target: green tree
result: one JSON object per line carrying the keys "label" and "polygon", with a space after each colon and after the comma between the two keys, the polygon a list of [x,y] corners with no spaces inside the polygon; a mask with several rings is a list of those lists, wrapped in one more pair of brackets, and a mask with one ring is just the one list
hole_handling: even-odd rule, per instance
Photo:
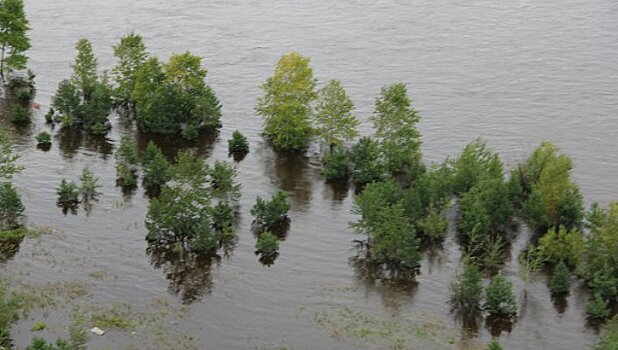
{"label": "green tree", "polygon": [[557,230],[552,228],[539,239],[538,248],[537,253],[542,255],[543,259],[550,264],[555,264],[562,262],[573,268],[577,266],[584,248],[584,237],[577,229],[568,230],[562,226]]}
{"label": "green tree", "polygon": [[162,134],[180,134],[187,139],[193,140],[197,137],[199,129],[204,127],[215,128],[220,127],[221,106],[214,92],[204,81],[207,71],[201,67],[201,58],[186,52],[173,55],[167,64],[162,64],[155,58],[148,59],[135,74],[135,83],[132,95],[136,108],[136,118],[139,127],[147,131]]}
{"label": "green tree", "polygon": [[480,311],[481,303],[483,296],[482,274],[481,274],[476,266],[470,263],[465,263],[463,270],[456,276],[454,281],[450,285],[450,296],[449,303],[453,309],[468,315],[473,315]]}
{"label": "green tree", "polygon": [[77,54],[74,63],[70,66],[73,70],[73,74],[71,77],[71,83],[75,85],[81,92],[83,100],[87,100],[93,91],[98,80],[98,75],[97,71],[98,67],[98,62],[94,54],[92,45],[88,39],[84,38],[80,38],[76,44]]}
{"label": "green tree", "polygon": [[277,237],[270,232],[266,231],[260,234],[256,243],[255,248],[256,253],[261,255],[264,257],[268,257],[272,256],[276,254],[279,248],[279,243]]}
{"label": "green tree", "polygon": [[494,316],[510,318],[515,317],[517,313],[517,306],[515,297],[513,290],[512,283],[506,279],[503,275],[497,273],[491,280],[488,286],[485,290],[485,301],[483,305],[483,309],[489,312],[490,315]]}
{"label": "green tree", "polygon": [[142,162],[143,166],[143,180],[146,188],[159,188],[167,182],[170,178],[170,165],[162,151],[154,142],[150,141],[147,146]]}
{"label": "green tree", "polygon": [[82,198],[83,202],[88,202],[90,199],[95,200],[99,193],[97,189],[101,187],[98,182],[99,180],[89,169],[88,167],[85,167],[82,172],[80,176],[80,180],[81,184],[79,188]]}
{"label": "green tree", "polygon": [[334,180],[347,179],[350,173],[350,162],[349,158],[348,153],[342,146],[338,146],[335,151],[329,154],[325,155],[323,159],[324,169],[322,173],[326,178],[328,180]]}
{"label": "green tree", "polygon": [[79,192],[80,194],[79,188],[75,183],[71,181],[67,181],[66,179],[62,179],[60,184],[56,191],[58,196],[57,203],[64,207],[71,207],[76,206],[79,202]]}
{"label": "green tree", "polygon": [[317,94],[317,101],[313,113],[313,118],[317,136],[325,143],[329,146],[331,154],[336,146],[340,145],[345,141],[349,141],[355,138],[358,134],[357,128],[360,123],[352,113],[354,107],[353,103],[346,93],[340,81],[336,80],[331,80],[328,84],[319,90]]}
{"label": "green tree", "polygon": [[81,101],[80,91],[78,89],[70,80],[62,80],[59,84],[55,94],[52,98],[52,108],[49,112],[53,115],[51,119],[62,122],[63,126],[68,127],[73,124],[73,120],[79,116],[77,114],[80,107]]}
{"label": "green tree", "polygon": [[570,273],[565,263],[561,260],[556,266],[554,273],[550,281],[549,286],[550,291],[553,296],[561,296],[569,294],[571,284]]}
{"label": "green tree", "polygon": [[228,140],[228,149],[229,153],[245,153],[249,152],[249,143],[246,136],[244,136],[239,130],[235,130],[232,135],[232,139]]}
{"label": "green tree", "polygon": [[496,339],[492,339],[488,344],[486,348],[486,350],[503,350],[502,346],[500,344]]}
{"label": "green tree", "polygon": [[618,315],[611,320],[607,323],[604,329],[603,335],[599,341],[594,347],[593,350],[614,350],[618,349]]}
{"label": "green tree", "polygon": [[364,137],[359,140],[357,144],[353,146],[351,153],[351,157],[353,168],[353,178],[355,183],[362,185],[375,181],[379,181],[385,178],[385,167],[380,157],[380,150],[377,143],[372,139],[368,137]]}
{"label": "green tree", "polygon": [[122,187],[127,188],[135,187],[137,183],[137,148],[134,142],[127,136],[122,136],[119,146],[115,154],[116,162],[116,167],[118,180]]}
{"label": "green tree", "polygon": [[402,83],[396,83],[392,85],[383,87],[380,94],[375,103],[375,111],[371,118],[376,132],[375,136],[379,143],[381,152],[384,158],[387,171],[394,175],[411,172],[419,165],[421,157],[420,151],[421,141],[421,135],[416,126],[420,119],[418,112],[410,106],[412,102],[407,95],[406,85]]}
{"label": "green tree", "polygon": [[117,64],[112,70],[112,75],[115,81],[114,96],[115,105],[130,112],[134,112],[134,101],[132,97],[135,89],[137,75],[137,71],[145,64],[148,55],[142,36],[134,33],[130,33],[121,38],[119,44],[113,47],[114,55],[117,60]]}
{"label": "green tree", "polygon": [[287,200],[287,193],[279,191],[273,195],[270,201],[265,200],[258,196],[255,204],[251,209],[251,213],[255,218],[255,222],[264,226],[271,226],[280,222],[285,219],[290,208],[290,206]]}
{"label": "green tree", "polygon": [[316,98],[315,88],[316,84],[310,64],[310,59],[302,56],[294,51],[281,57],[277,64],[274,75],[268,79],[262,86],[264,94],[258,101],[256,107],[257,114],[265,118],[263,134],[269,138],[277,149],[286,150],[300,150],[306,148],[312,132],[310,121],[311,113],[311,104]]}
{"label": "green tree", "polygon": [[19,194],[11,183],[6,182],[4,183],[0,183],[0,231],[10,230],[15,229],[21,226],[21,221],[23,217],[23,213],[25,209],[23,205]]}
{"label": "green tree", "polygon": [[210,172],[210,184],[214,198],[215,197],[227,204],[236,202],[240,199],[241,193],[241,186],[236,182],[237,173],[237,169],[230,163],[223,161],[216,161]]}
{"label": "green tree", "polygon": [[27,33],[29,29],[29,23],[26,17],[23,0],[0,0],[0,79],[5,82],[5,74],[10,71],[25,69],[27,65],[28,58],[25,53],[31,46]]}
{"label": "green tree", "polygon": [[492,179],[503,179],[504,175],[503,168],[503,164],[498,154],[489,148],[484,140],[479,138],[466,145],[466,146],[454,163],[453,182],[453,190],[455,194],[460,195],[471,190],[478,181]]}

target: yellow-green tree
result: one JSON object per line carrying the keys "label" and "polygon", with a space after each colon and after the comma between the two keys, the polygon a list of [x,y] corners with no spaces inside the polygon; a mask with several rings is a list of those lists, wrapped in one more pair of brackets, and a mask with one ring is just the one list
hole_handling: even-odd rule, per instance
{"label": "yellow-green tree", "polygon": [[23,0],[0,0],[0,79],[4,81],[6,73],[14,70],[25,69],[27,64],[28,58],[25,53],[31,46],[29,37],[27,36],[27,32],[30,28],[25,13]]}
{"label": "yellow-green tree", "polygon": [[314,125],[318,137],[329,146],[331,154],[336,146],[340,145],[345,141],[353,140],[358,134],[357,128],[360,123],[352,113],[354,107],[353,103],[346,93],[343,86],[339,80],[331,80],[328,84],[319,90],[317,96],[317,102],[314,111]]}

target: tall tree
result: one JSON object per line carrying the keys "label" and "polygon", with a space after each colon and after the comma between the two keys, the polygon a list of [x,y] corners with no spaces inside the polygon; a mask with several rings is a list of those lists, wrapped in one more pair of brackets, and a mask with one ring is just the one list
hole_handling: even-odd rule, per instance
{"label": "tall tree", "polygon": [[121,38],[119,44],[113,47],[114,55],[117,59],[117,64],[112,70],[112,75],[116,84],[114,91],[115,104],[120,107],[124,108],[128,111],[134,112],[134,103],[132,96],[136,82],[136,75],[139,68],[144,65],[148,56],[142,36],[134,33],[130,33]]}
{"label": "tall tree", "polygon": [[336,80],[331,80],[328,84],[318,91],[317,98],[317,103],[314,109],[314,120],[317,135],[321,140],[329,145],[331,154],[336,146],[347,140],[351,140],[358,135],[357,129],[359,122],[352,113],[354,107],[353,103],[346,93],[340,81]]}
{"label": "tall tree", "polygon": [[282,150],[300,150],[306,147],[312,132],[310,122],[311,104],[316,98],[315,86],[316,82],[313,76],[313,70],[310,65],[310,59],[295,52],[292,52],[281,57],[277,64],[274,75],[268,79],[262,86],[264,94],[257,102],[256,110],[257,114],[265,118],[264,133],[272,142],[275,147]]}
{"label": "tall tree", "polygon": [[420,119],[418,112],[411,105],[411,101],[407,94],[407,89],[405,84],[401,83],[396,83],[389,86],[383,87],[380,94],[375,103],[375,110],[374,115],[370,118],[373,122],[376,133],[376,137],[380,144],[382,153],[385,160],[388,171],[394,175],[412,171],[414,166],[418,165],[420,158],[421,135],[416,126]]}
{"label": "tall tree", "polygon": [[28,59],[25,53],[31,46],[29,37],[27,36],[27,32],[30,28],[25,13],[23,0],[0,0],[0,80],[5,81],[5,73],[15,70],[25,69]]}
{"label": "tall tree", "polygon": [[77,86],[82,92],[83,99],[87,100],[93,91],[98,80],[97,72],[98,66],[98,62],[94,54],[92,46],[89,40],[85,38],[78,39],[76,46],[77,54],[74,62],[71,66],[73,70],[73,74],[70,81]]}

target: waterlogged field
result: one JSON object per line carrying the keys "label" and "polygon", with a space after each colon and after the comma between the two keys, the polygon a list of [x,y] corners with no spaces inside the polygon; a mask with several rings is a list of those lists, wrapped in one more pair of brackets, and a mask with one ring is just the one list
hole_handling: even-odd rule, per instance
{"label": "waterlogged field", "polygon": [[[17,348],[25,348],[34,335],[51,340],[67,335],[67,327],[76,314],[108,332],[104,336],[90,336],[89,349],[481,349],[496,335],[505,349],[588,349],[598,340],[598,329],[586,319],[587,288],[577,283],[567,298],[556,303],[550,296],[545,270],[523,280],[517,256],[528,246],[531,234],[524,224],[518,225],[502,273],[513,282],[518,308],[517,321],[507,325],[484,320],[477,325],[462,324],[448,305],[450,283],[461,264],[461,247],[457,238],[456,207],[450,210],[448,233],[443,243],[423,250],[420,273],[414,281],[391,281],[378,278],[359,261],[354,241],[363,238],[350,228],[355,186],[325,183],[317,146],[300,155],[278,153],[260,136],[262,121],[253,111],[263,82],[270,76],[279,57],[293,49],[309,57],[319,83],[340,78],[355,104],[363,136],[372,133],[369,118],[382,85],[403,81],[421,116],[422,150],[426,162],[456,157],[464,145],[481,135],[500,154],[508,170],[524,160],[542,140],[551,140],[574,159],[573,177],[582,192],[586,206],[595,201],[604,206],[618,199],[617,163],[618,107],[618,28],[616,4],[600,0],[581,0],[498,3],[482,0],[456,4],[446,1],[225,1],[92,1],[88,2],[27,0],[26,8],[31,25],[30,67],[36,73],[35,122],[27,128],[16,128],[3,119],[2,126],[12,135],[25,170],[14,179],[26,208],[27,226],[33,230],[19,245],[1,248],[0,273],[8,289],[20,292],[25,300],[25,314],[11,331]],[[117,115],[112,115],[112,131],[103,139],[83,132],[52,129],[42,121],[59,82],[70,75],[75,43],[81,36],[91,40],[101,68],[109,69],[115,65],[111,47],[124,35],[132,31],[142,34],[150,52],[166,60],[169,55],[187,50],[202,57],[208,72],[208,82],[222,102],[222,129],[216,133],[202,133],[194,144],[145,135]],[[251,152],[236,164],[242,188],[238,216],[234,223],[238,239],[233,247],[216,259],[200,259],[177,251],[159,252],[147,248],[145,221],[149,198],[141,185],[129,193],[116,186],[115,151],[122,135],[129,135],[143,152],[149,140],[155,140],[169,158],[180,149],[190,149],[206,161],[229,160],[227,142],[236,128],[249,137]],[[256,256],[250,209],[258,196],[268,197],[279,189],[289,193],[290,225],[279,244],[279,255],[272,265],[263,265]],[[63,177],[77,181],[85,165],[99,178],[101,195],[91,208],[65,214],[56,205],[56,188]],[[53,133],[51,150],[36,149],[34,135],[43,130]]]}

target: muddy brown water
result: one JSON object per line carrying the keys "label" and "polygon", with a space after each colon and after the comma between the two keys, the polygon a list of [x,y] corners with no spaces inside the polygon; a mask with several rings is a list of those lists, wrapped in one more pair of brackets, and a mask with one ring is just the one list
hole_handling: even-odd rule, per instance
{"label": "muddy brown water", "polygon": [[[455,154],[476,136],[485,137],[511,167],[524,159],[541,140],[553,140],[575,159],[574,178],[581,187],[587,203],[618,200],[618,142],[618,3],[606,0],[429,1],[219,0],[56,1],[26,0],[32,31],[31,67],[37,74],[37,102],[43,105],[32,127],[14,132],[25,170],[15,181],[24,197],[29,224],[54,228],[54,234],[26,240],[1,267],[2,273],[32,283],[81,281],[90,293],[81,303],[103,306],[129,303],[139,312],[156,312],[155,299],[184,311],[165,325],[164,332],[177,334],[167,342],[152,336],[153,330],[138,329],[135,334],[116,331],[91,339],[91,348],[175,348],[240,349],[284,345],[297,349],[380,349],[393,347],[393,337],[405,334],[405,349],[473,348],[488,341],[495,328],[483,321],[476,330],[464,328],[447,309],[448,285],[458,266],[459,250],[452,227],[443,245],[425,253],[417,283],[384,283],[374,279],[352,261],[355,235],[348,227],[354,188],[324,184],[313,148],[305,157],[275,154],[259,136],[261,121],[253,112],[260,85],[271,73],[278,57],[293,49],[311,57],[316,76],[322,83],[332,78],[341,79],[356,104],[364,135],[371,132],[367,118],[382,84],[404,80],[422,115],[423,151],[426,161],[438,161]],[[204,58],[209,80],[223,103],[223,128],[218,135],[203,135],[193,148],[210,161],[227,158],[226,141],[237,128],[250,138],[252,152],[237,165],[243,189],[237,231],[239,240],[230,255],[214,261],[146,251],[144,220],[148,199],[141,188],[126,196],[115,184],[113,148],[122,133],[130,133],[143,148],[149,139],[113,116],[113,130],[105,141],[77,133],[55,131],[53,147],[46,152],[35,148],[33,134],[48,129],[41,121],[57,83],[69,75],[74,44],[81,35],[92,40],[102,68],[113,66],[111,47],[125,32],[141,32],[151,52],[163,58],[188,49]],[[586,325],[584,310],[587,294],[576,286],[564,303],[552,303],[542,273],[525,285],[519,276],[516,260],[511,258],[504,270],[515,286],[521,312],[517,322],[500,333],[505,349],[587,349],[599,336]],[[289,191],[292,205],[290,226],[274,265],[263,266],[254,254],[255,237],[251,232],[249,210],[257,195],[268,195],[278,189]],[[102,195],[88,215],[83,208],[65,217],[55,205],[55,187],[64,176],[76,180],[85,165],[100,178]],[[12,330],[18,347],[23,348],[33,335],[29,327],[34,319],[44,319],[49,327],[42,335],[49,339],[64,335],[73,301],[48,312],[35,312]],[[523,228],[512,245],[513,256],[527,245],[528,232]],[[159,140],[170,156],[179,147]],[[382,329],[384,333],[365,333],[366,329]]]}

